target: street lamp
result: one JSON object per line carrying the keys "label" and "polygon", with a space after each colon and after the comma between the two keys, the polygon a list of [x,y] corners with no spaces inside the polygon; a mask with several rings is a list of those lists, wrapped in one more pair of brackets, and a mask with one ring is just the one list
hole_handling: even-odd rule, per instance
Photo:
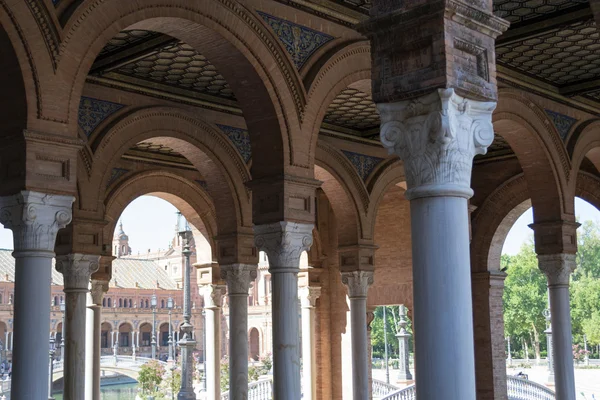
{"label": "street lamp", "polygon": [[151,306],[153,314],[152,338],[151,340],[152,354],[152,359],[156,359],[156,344],[157,346],[156,339],[156,314],[157,298],[155,294],[153,294],[151,300]]}
{"label": "street lamp", "polygon": [[169,318],[169,323],[168,344],[168,362],[173,362],[174,358],[173,357],[173,350],[172,329],[172,325],[171,318],[173,306],[173,301],[172,297],[169,297],[167,301],[167,305]]}
{"label": "street lamp", "polygon": [[62,313],[62,319],[61,336],[61,340],[59,344],[59,348],[61,349],[61,359],[63,359],[64,344],[65,336],[65,311],[66,307],[64,299],[61,299],[60,306],[60,310]]}
{"label": "street lamp", "polygon": [[178,400],[195,400],[196,396],[193,389],[193,372],[192,368],[193,360],[193,350],[196,344],[193,338],[193,327],[190,322],[191,318],[191,312],[190,263],[190,256],[193,252],[190,250],[191,232],[190,228],[184,217],[178,211],[177,216],[177,223],[178,231],[183,243],[183,249],[182,253],[185,258],[184,279],[184,298],[183,315],[184,321],[181,329],[183,336],[178,343],[181,348],[182,371],[181,376],[182,381],[180,391],[178,395]]}
{"label": "street lamp", "polygon": [[48,395],[48,399],[51,400],[55,400],[52,396],[53,382],[53,365],[55,353],[55,340],[50,335],[49,357],[49,374]]}
{"label": "street lamp", "polygon": [[204,307],[201,314],[202,316],[203,326],[202,324],[203,330],[202,328],[203,336],[203,371],[202,375],[203,389],[205,393],[207,390],[207,386],[206,365],[206,315]]}
{"label": "street lamp", "polygon": [[543,315],[546,319],[548,328],[543,332],[546,334],[547,342],[547,355],[549,375],[548,380],[550,382],[554,382],[554,375],[553,352],[553,341],[552,334],[551,317],[551,313],[549,308],[543,311]]}
{"label": "street lamp", "polygon": [[386,379],[386,383],[389,384],[390,383],[389,378],[389,367],[388,352],[387,331],[387,322],[386,311],[387,307],[383,305],[383,316],[384,338],[384,344],[385,348],[384,351],[385,363]]}

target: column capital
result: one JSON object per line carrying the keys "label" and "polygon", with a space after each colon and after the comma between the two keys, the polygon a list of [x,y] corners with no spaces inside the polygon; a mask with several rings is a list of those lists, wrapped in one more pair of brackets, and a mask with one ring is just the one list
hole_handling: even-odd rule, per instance
{"label": "column capital", "polygon": [[257,278],[257,265],[251,264],[232,264],[228,265],[222,265],[220,268],[221,274],[221,278],[226,281],[229,295],[248,295],[250,283]]}
{"label": "column capital", "polygon": [[576,254],[568,254],[562,253],[560,254],[550,254],[538,255],[538,264],[540,269],[546,276],[548,280],[548,287],[557,286],[568,286],[570,277],[576,267]]}
{"label": "column capital", "polygon": [[374,283],[373,282],[374,271],[353,271],[351,272],[342,272],[342,283],[347,286],[348,290],[348,294],[349,298],[366,298],[369,286]]}
{"label": "column capital", "polygon": [[302,308],[314,308],[316,304],[316,300],[320,297],[321,293],[321,287],[309,286],[299,288],[299,296],[301,300],[301,304]]}
{"label": "column capital", "polygon": [[312,231],[315,225],[311,224],[284,221],[275,223],[263,225],[258,225],[254,227],[255,237],[255,244],[258,249],[266,252],[269,259],[269,269],[271,273],[281,270],[292,270],[298,273],[300,257],[303,251],[308,251],[312,245],[313,241]]}
{"label": "column capital", "polygon": [[204,309],[217,309],[222,307],[222,298],[225,291],[225,285],[208,284],[201,287],[201,293],[204,298]]}
{"label": "column capital", "polygon": [[65,292],[69,290],[80,290],[87,291],[89,286],[91,275],[94,272],[98,269],[100,256],[83,254],[74,254],[56,256],[56,270],[63,274]]}
{"label": "column capital", "polygon": [[104,294],[108,291],[109,287],[109,282],[105,280],[100,280],[92,279],[90,283],[90,292],[92,300],[94,305],[101,305]]}
{"label": "column capital", "polygon": [[383,145],[391,153],[398,155],[404,162],[408,188],[406,195],[409,200],[413,198],[449,195],[470,198],[473,194],[470,184],[473,157],[478,154],[485,154],[494,137],[492,122],[492,115],[497,103],[472,100],[459,96],[453,88],[441,89],[418,98],[392,103],[381,103],[377,105],[381,118],[381,129],[380,138]]}
{"label": "column capital", "polygon": [[0,197],[0,222],[4,227],[13,231],[15,252],[31,250],[54,252],[56,236],[58,230],[65,227],[72,221],[72,204],[74,200],[74,196],[55,195],[29,191],[22,191],[16,195]]}

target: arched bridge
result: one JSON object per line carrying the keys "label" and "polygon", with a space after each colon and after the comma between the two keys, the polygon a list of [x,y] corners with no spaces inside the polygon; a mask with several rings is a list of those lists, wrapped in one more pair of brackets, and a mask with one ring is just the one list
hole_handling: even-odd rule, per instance
{"label": "arched bridge", "polygon": [[[145,357],[121,356],[101,356],[101,370],[115,373],[127,376],[137,381],[140,367],[153,359]],[[53,381],[55,381],[63,377],[63,362],[61,361],[54,362]],[[163,361],[155,360],[166,367],[167,363]]]}

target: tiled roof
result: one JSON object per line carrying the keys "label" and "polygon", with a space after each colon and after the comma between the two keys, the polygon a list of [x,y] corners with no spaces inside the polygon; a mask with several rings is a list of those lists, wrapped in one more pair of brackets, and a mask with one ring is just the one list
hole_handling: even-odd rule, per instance
{"label": "tiled roof", "polygon": [[[128,288],[153,289],[156,287],[155,283],[158,279],[160,289],[174,290],[178,288],[175,281],[169,277],[167,272],[154,261],[134,259],[120,259],[118,258],[113,261],[113,277],[109,285],[112,288]],[[15,276],[15,264],[12,255],[12,250],[0,249],[0,281],[5,281],[7,276],[9,281],[14,282]],[[52,272],[52,285],[63,286],[62,274],[58,272],[53,267]]]}

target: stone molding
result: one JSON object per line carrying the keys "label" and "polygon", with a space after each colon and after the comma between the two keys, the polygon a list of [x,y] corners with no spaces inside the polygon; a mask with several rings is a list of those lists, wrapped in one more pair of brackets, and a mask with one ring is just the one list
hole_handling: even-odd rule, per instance
{"label": "stone molding", "polygon": [[576,267],[576,254],[570,254],[562,253],[560,254],[550,254],[538,255],[538,264],[540,269],[546,276],[548,280],[548,287],[557,286],[568,286],[569,284],[570,276],[574,271]]}
{"label": "stone molding", "polygon": [[228,290],[228,295],[248,295],[250,284],[253,281],[257,278],[257,265],[251,264],[233,264],[229,265],[223,265],[220,267],[221,273],[221,278],[226,281]]}
{"label": "stone molding", "polygon": [[56,256],[56,270],[63,274],[65,293],[69,290],[81,290],[86,291],[88,290],[92,273],[98,270],[99,264],[100,256],[83,254],[74,254]]}
{"label": "stone molding", "polygon": [[109,291],[109,281],[92,279],[89,286],[90,290],[91,297],[94,305],[101,306],[103,297],[105,293]]}
{"label": "stone molding", "polygon": [[314,308],[316,305],[316,300],[320,297],[321,293],[321,287],[309,286],[299,288],[299,296],[301,300],[301,304],[302,308]]}
{"label": "stone molding", "polygon": [[449,195],[470,198],[473,194],[470,184],[473,157],[478,154],[485,154],[494,137],[492,122],[492,115],[497,103],[471,100],[458,95],[451,89],[441,89],[420,98],[392,103],[381,103],[377,105],[381,118],[381,142],[388,151],[397,155],[404,161],[408,189],[406,195],[409,200],[421,197]]}
{"label": "stone molding", "polygon": [[204,309],[217,309],[222,307],[222,300],[225,290],[225,286],[223,285],[208,284],[201,287],[201,292],[203,296],[204,300]]}
{"label": "stone molding", "polygon": [[348,295],[350,299],[357,298],[366,298],[369,286],[373,284],[374,280],[374,271],[353,271],[351,272],[342,272],[342,283],[347,286],[348,290]]}
{"label": "stone molding", "polygon": [[73,196],[55,195],[31,191],[23,191],[11,196],[0,197],[0,222],[5,228],[13,231],[15,251],[41,251],[54,252],[56,237],[58,230],[67,226],[72,221],[72,205],[75,200]]}
{"label": "stone molding", "polygon": [[266,252],[269,260],[269,272],[274,273],[284,269],[288,272],[298,272],[300,257],[303,251],[308,251],[312,245],[313,241],[313,237],[312,232],[314,225],[310,224],[283,221],[275,223],[263,225],[258,225],[254,227],[255,237],[255,244],[258,249]]}

